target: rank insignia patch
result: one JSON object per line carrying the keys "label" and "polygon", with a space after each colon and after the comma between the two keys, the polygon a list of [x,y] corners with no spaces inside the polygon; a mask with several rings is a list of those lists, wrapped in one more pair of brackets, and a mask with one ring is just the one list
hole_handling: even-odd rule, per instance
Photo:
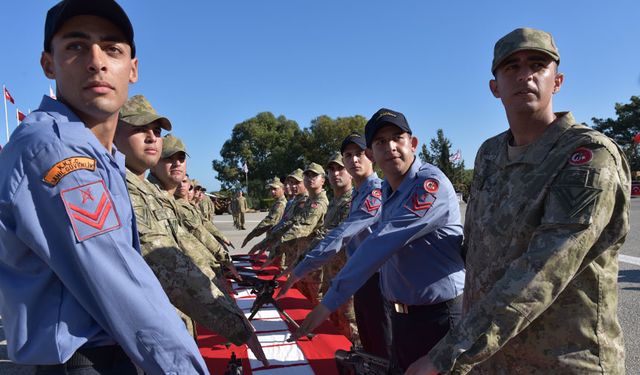
{"label": "rank insignia patch", "polygon": [[382,201],[381,198],[381,189],[374,189],[365,199],[361,207],[362,210],[372,215],[372,216],[376,214],[378,210],[381,206]]}
{"label": "rank insignia patch", "polygon": [[86,170],[95,171],[96,165],[96,160],[88,157],[76,156],[78,157],[70,157],[58,162],[50,168],[43,178],[43,181],[53,186],[57,185],[61,179],[70,173],[79,170]]}
{"label": "rank insignia patch", "polygon": [[579,147],[579,148],[575,150],[569,159],[569,163],[572,165],[583,165],[591,161],[593,157],[593,155],[592,151],[588,149],[583,147]]}
{"label": "rank insignia patch", "polygon": [[61,192],[61,196],[73,228],[75,234],[78,241],[83,241],[87,239],[119,228],[121,224],[111,198],[102,179],[95,182],[68,189]]}
{"label": "rank insignia patch", "polygon": [[[417,186],[407,202],[405,202],[404,207],[413,213],[422,218],[426,213],[432,206],[436,200],[435,194],[427,190],[434,190],[434,192],[438,190],[438,181],[431,179],[427,179],[422,186]],[[432,182],[436,184],[428,184],[428,182]]]}

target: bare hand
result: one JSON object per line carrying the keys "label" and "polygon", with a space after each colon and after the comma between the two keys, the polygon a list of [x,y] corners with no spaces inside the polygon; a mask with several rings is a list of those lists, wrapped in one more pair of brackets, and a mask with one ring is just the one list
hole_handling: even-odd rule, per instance
{"label": "bare hand", "polygon": [[261,345],[257,338],[257,337],[254,331],[246,344],[256,357],[266,367],[270,366],[268,361]]}
{"label": "bare hand", "polygon": [[293,332],[290,339],[296,340],[301,337],[306,336],[310,333],[329,317],[331,311],[320,302],[309,314],[300,326],[300,328]]}
{"label": "bare hand", "polygon": [[285,284],[281,286],[279,291],[276,297],[276,299],[278,299],[282,298],[295,283],[299,280],[295,275],[291,275],[285,283]]}
{"label": "bare hand", "polygon": [[405,375],[438,375],[439,372],[434,366],[426,354],[413,363],[408,369],[405,373]]}
{"label": "bare hand", "polygon": [[227,239],[226,241],[225,239],[225,244],[233,249],[235,249],[235,247],[231,241]]}
{"label": "bare hand", "polygon": [[246,245],[250,240],[251,239],[247,236],[243,241],[241,247],[242,248],[244,248]]}

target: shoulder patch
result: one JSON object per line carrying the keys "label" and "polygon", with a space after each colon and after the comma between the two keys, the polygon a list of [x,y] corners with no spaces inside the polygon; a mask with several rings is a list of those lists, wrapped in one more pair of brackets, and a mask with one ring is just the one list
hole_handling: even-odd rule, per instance
{"label": "shoulder patch", "polygon": [[431,179],[426,179],[422,185],[416,185],[412,194],[410,194],[409,198],[404,205],[405,208],[419,217],[423,217],[432,206],[436,200],[435,192],[437,192],[439,186],[437,180]]}
{"label": "shoulder patch", "polygon": [[433,179],[426,179],[423,184],[424,190],[432,194],[437,192],[439,188],[439,183],[437,180]]}
{"label": "shoulder patch", "polygon": [[580,147],[575,150],[572,154],[569,159],[569,164],[574,165],[583,165],[588,163],[592,160],[593,156],[593,152],[585,147]]}
{"label": "shoulder patch", "polygon": [[57,185],[61,179],[71,172],[84,169],[85,170],[95,171],[96,167],[96,160],[89,157],[78,156],[74,157],[70,157],[58,162],[50,168],[43,178],[43,181],[53,186]]}
{"label": "shoulder patch", "polygon": [[374,189],[373,191],[372,189],[371,195],[375,197],[380,199],[382,196],[382,194],[381,189]]}
{"label": "shoulder patch", "polygon": [[61,196],[76,236],[77,240],[81,242],[89,238],[120,228],[121,224],[117,213],[103,180],[100,180],[95,182],[68,189],[61,192]]}
{"label": "shoulder patch", "polygon": [[382,193],[380,189],[375,189],[365,198],[361,208],[361,210],[370,214],[371,215],[375,215],[380,208],[382,203],[381,196],[382,198]]}

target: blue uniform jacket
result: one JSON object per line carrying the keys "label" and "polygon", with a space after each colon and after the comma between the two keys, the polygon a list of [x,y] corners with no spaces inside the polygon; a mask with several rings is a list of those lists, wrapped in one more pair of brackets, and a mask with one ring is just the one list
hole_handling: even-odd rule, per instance
{"label": "blue uniform jacket", "polygon": [[333,312],[355,293],[368,278],[380,268],[381,293],[387,300],[411,305],[427,305],[439,303],[456,297],[463,292],[465,271],[460,249],[462,238],[462,230],[458,200],[450,182],[438,168],[429,164],[420,165],[415,160],[398,189],[393,192],[386,181],[382,185],[383,204],[376,228],[358,248],[334,280],[322,303]]}
{"label": "blue uniform jacket", "polygon": [[118,343],[135,363],[150,374],[172,373],[181,374],[208,373],[197,347],[169,302],[158,281],[140,254],[135,222],[125,180],[124,156],[115,149],[110,153],[76,115],[60,102],[44,97],[39,109],[29,115],[14,133],[10,141],[0,153],[0,164],[3,170],[0,176],[0,306],[11,360],[25,364],[56,364],[66,362],[78,348],[108,345]]}
{"label": "blue uniform jacket", "polygon": [[347,219],[329,233],[318,245],[308,252],[303,260],[296,267],[292,273],[299,278],[329,262],[331,258],[345,246],[350,257],[358,246],[371,232],[371,227],[378,218],[382,201],[381,192],[381,186],[382,180],[373,172],[352,195],[352,201]]}

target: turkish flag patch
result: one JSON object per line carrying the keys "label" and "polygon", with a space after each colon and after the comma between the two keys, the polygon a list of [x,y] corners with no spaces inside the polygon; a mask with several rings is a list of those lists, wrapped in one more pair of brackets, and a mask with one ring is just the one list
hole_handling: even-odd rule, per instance
{"label": "turkish flag patch", "polygon": [[92,237],[117,229],[121,226],[119,218],[112,200],[107,190],[103,179],[95,182],[68,189],[61,192],[61,196],[63,201],[77,239],[80,242]]}
{"label": "turkish flag patch", "polygon": [[437,180],[433,179],[426,179],[423,184],[424,190],[428,192],[429,193],[433,194],[437,192],[439,188],[439,183]]}
{"label": "turkish flag patch", "polygon": [[569,164],[574,165],[583,165],[588,163],[592,160],[593,156],[592,151],[588,149],[583,147],[578,147],[572,154],[569,159]]}
{"label": "turkish flag patch", "polygon": [[[436,200],[436,196],[434,194],[438,189],[438,180],[428,179],[421,185],[417,185],[407,202],[405,202],[404,207],[413,213],[420,217],[424,216],[428,210],[432,207]],[[433,184],[428,184],[428,182],[433,182]],[[428,190],[434,191],[432,193]]]}

